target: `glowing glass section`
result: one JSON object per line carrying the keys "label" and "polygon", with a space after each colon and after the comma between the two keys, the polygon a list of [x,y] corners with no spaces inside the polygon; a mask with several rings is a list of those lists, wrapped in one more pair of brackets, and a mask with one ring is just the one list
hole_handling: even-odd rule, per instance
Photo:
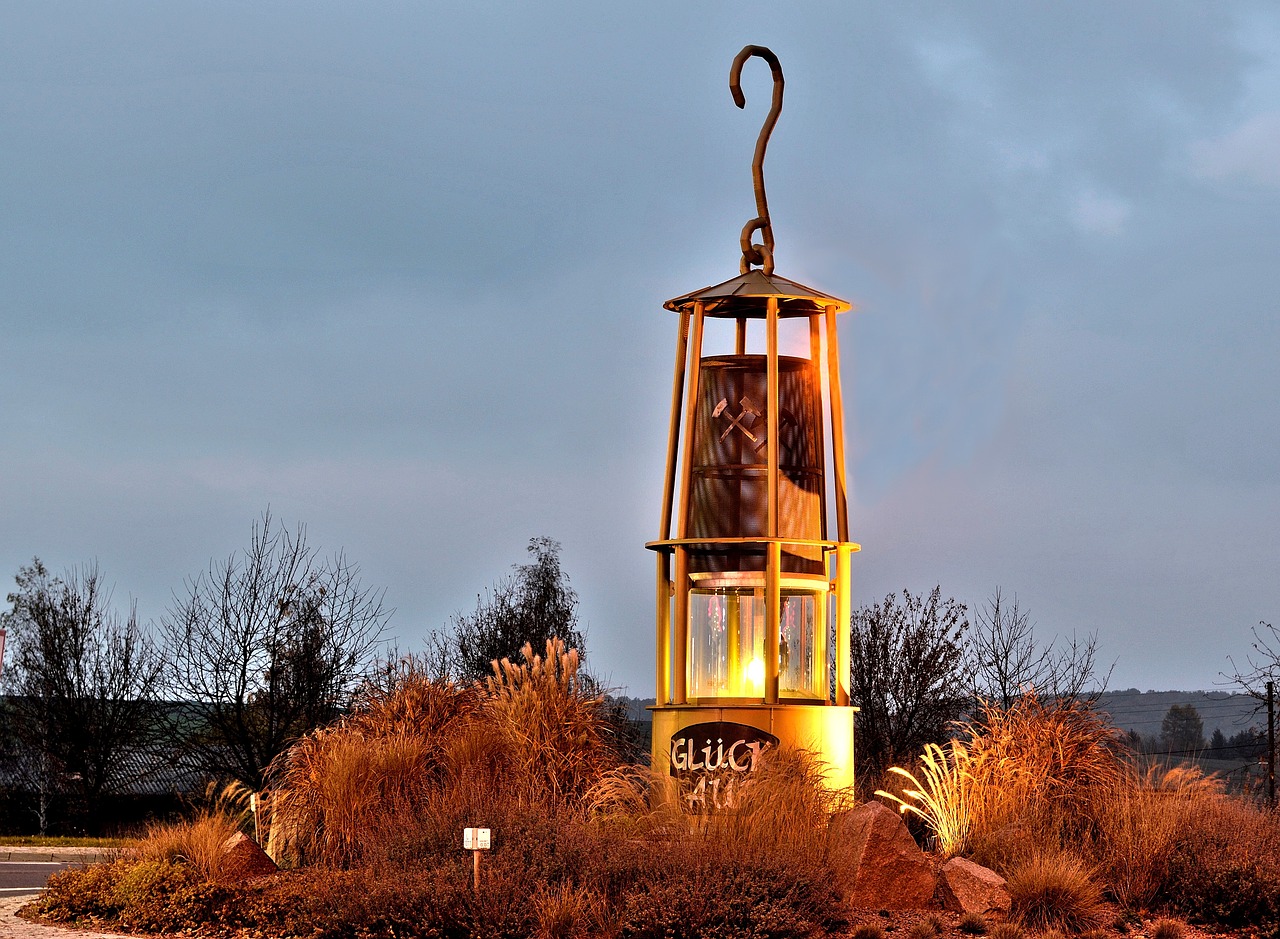
{"label": "glowing glass section", "polygon": [[[690,591],[689,670],[689,694],[696,698],[727,698],[764,699],[765,692],[766,602],[763,588],[726,587],[722,588],[696,588]],[[819,616],[820,596],[814,592],[783,589],[781,597],[779,649],[779,696],[825,700],[827,675],[825,616]]]}

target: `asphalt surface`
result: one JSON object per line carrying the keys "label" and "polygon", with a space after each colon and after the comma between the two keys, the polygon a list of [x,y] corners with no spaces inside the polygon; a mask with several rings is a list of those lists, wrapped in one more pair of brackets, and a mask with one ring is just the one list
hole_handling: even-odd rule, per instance
{"label": "asphalt surface", "polygon": [[53,873],[73,866],[71,862],[63,861],[24,861],[0,861],[0,897],[36,892],[44,886],[49,876]]}

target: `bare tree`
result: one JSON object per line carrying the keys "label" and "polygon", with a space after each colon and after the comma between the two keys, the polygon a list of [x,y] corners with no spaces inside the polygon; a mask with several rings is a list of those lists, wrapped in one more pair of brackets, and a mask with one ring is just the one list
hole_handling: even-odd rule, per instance
{"label": "bare tree", "polygon": [[127,759],[154,743],[157,724],[156,699],[163,665],[160,655],[132,609],[123,619],[110,607],[111,591],[104,586],[96,563],[54,577],[37,558],[16,575],[17,590],[6,597],[12,608],[0,617],[10,637],[11,662],[4,679],[9,695],[9,725],[15,738],[10,759],[37,796],[36,816],[42,832],[51,822],[51,803],[56,797],[69,796],[94,818],[106,796],[126,787],[145,771],[145,761]]}
{"label": "bare tree", "polygon": [[1237,665],[1233,657],[1227,656],[1233,672],[1221,674],[1227,681],[1240,686],[1244,692],[1258,701],[1254,714],[1261,712],[1267,703],[1267,682],[1280,683],[1280,631],[1269,622],[1262,621],[1250,630],[1252,635],[1251,651],[1246,659],[1248,668],[1243,669]]}
{"label": "bare tree", "polygon": [[492,675],[492,663],[505,657],[518,662],[521,648],[528,642],[535,650],[545,648],[548,639],[559,639],[585,659],[585,639],[577,623],[578,598],[560,564],[560,544],[549,537],[530,538],[527,549],[532,558],[531,562],[516,566],[514,575],[498,582],[490,591],[478,598],[474,612],[453,614],[447,633],[431,635],[424,659],[430,673],[439,673],[460,681],[476,680]]}
{"label": "bare tree", "polygon": [[968,670],[971,676],[974,697],[995,702],[1007,708],[1024,692],[1033,690],[1048,697],[1064,700],[1094,702],[1105,689],[1114,665],[1102,676],[1097,671],[1097,633],[1091,633],[1080,641],[1074,633],[1069,641],[1056,638],[1044,646],[1035,637],[1035,626],[1026,610],[1020,607],[1017,595],[1009,602],[998,585],[983,608],[977,611],[967,644]]}
{"label": "bare tree", "polygon": [[969,626],[964,605],[952,599],[942,600],[938,586],[927,596],[917,596],[903,589],[900,600],[892,593],[882,601],[854,612],[851,627],[851,697],[860,710],[857,719],[859,759],[871,780],[883,776],[890,766],[913,763],[926,743],[942,741],[948,734],[948,724],[960,717],[969,698],[964,666],[963,637]]}
{"label": "bare tree", "polygon": [[269,763],[304,733],[336,717],[345,707],[373,658],[391,611],[384,607],[383,594],[362,586],[357,568],[340,553],[326,559],[307,544],[304,525],[291,532],[274,524],[269,511],[253,527],[248,550],[211,564],[209,570],[187,583],[186,597],[177,597],[162,623],[175,693],[195,708],[196,725],[187,742],[208,771],[259,788]]}

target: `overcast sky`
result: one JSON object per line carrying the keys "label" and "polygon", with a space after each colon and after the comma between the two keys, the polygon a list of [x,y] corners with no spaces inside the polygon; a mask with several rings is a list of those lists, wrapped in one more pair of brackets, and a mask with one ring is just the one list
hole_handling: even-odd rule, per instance
{"label": "overcast sky", "polygon": [[642,544],[657,537],[676,321],[662,301],[737,274],[737,231],[754,214],[749,161],[769,96],[769,68],[755,59],[744,69],[745,112],[734,108],[726,85],[731,58],[747,42],[771,46],[787,74],[786,102],[765,162],[780,274],[854,301],[860,311],[841,318],[858,602],[934,587],[976,606],[998,585],[1029,610],[1042,638],[1096,631],[1116,688],[1209,688],[1248,651],[1251,625],[1280,616],[1280,326],[1280,8],[1262,3],[635,3],[141,3],[7,3],[0,10],[0,572],[5,581],[35,554],[56,570],[96,558],[120,602],[158,620],[186,579],[244,545],[266,507],[327,551],[341,548],[396,609],[391,632],[407,650],[523,559],[530,536],[554,537],[582,602],[592,669],[640,697],[653,691],[653,560]]}

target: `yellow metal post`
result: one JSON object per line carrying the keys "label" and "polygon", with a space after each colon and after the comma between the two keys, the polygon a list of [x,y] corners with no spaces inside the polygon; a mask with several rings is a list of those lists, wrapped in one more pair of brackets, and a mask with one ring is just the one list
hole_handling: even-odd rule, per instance
{"label": "yellow metal post", "polygon": [[843,542],[836,550],[836,620],[835,627],[836,645],[835,704],[842,707],[850,705],[850,667],[851,573],[853,546]]}
{"label": "yellow metal post", "polygon": [[[778,441],[779,415],[778,336],[778,299],[770,296],[767,307],[767,395],[766,414],[767,450],[767,523],[766,534],[772,539],[779,538],[779,454]],[[781,545],[776,539],[768,543],[766,567],[766,611],[765,702],[771,704],[777,703],[779,692],[779,646],[781,623],[780,583],[781,575]]]}
{"label": "yellow metal post", "polygon": [[[677,530],[679,539],[688,537],[696,420],[696,408],[699,389],[704,323],[704,304],[700,301],[694,304],[688,380],[686,384],[685,411],[687,418],[684,422],[682,472]],[[687,663],[689,616],[689,587],[687,553],[685,546],[676,546],[674,550],[673,590],[672,668],[673,704],[687,703]]]}
{"label": "yellow metal post", "polygon": [[679,705],[687,704],[688,698],[687,662],[688,642],[689,600],[687,554],[684,547],[678,546],[674,550],[673,593],[673,610],[674,628],[672,636],[672,703]]}
{"label": "yellow metal post", "polygon": [[780,633],[781,623],[781,595],[780,591],[781,543],[775,540],[768,543],[766,569],[766,614],[767,620],[765,636],[765,704],[776,704],[779,700]]}
{"label": "yellow metal post", "polygon": [[670,608],[671,604],[670,577],[671,558],[667,552],[656,552],[657,564],[656,593],[657,615],[656,672],[656,703],[661,706],[671,701],[671,659]]}
{"label": "yellow metal post", "polygon": [[837,519],[837,537],[840,542],[849,542],[849,535],[844,444],[844,418],[840,383],[838,339],[836,325],[836,306],[830,305],[825,307],[826,331],[832,436],[832,451]]}
{"label": "yellow metal post", "polygon": [[[822,385],[821,332],[818,314],[811,314],[808,318],[810,345],[810,359],[812,370],[812,377],[818,391],[819,411],[817,418],[819,424],[818,431],[815,435],[817,466],[825,469],[825,457],[824,436],[821,432],[823,390]],[[820,519],[820,537],[826,540],[828,531],[826,486],[825,479],[819,489]]]}
{"label": "yellow metal post", "polygon": [[766,535],[774,539],[779,536],[778,523],[779,515],[778,496],[779,484],[778,415],[779,393],[778,356],[778,302],[776,297],[769,297],[767,308],[767,398],[766,409],[767,457],[767,510]]}
{"label": "yellow metal post", "polygon": [[681,407],[687,357],[690,315],[686,309],[681,311],[672,389],[671,411],[662,513],[660,528],[660,540],[666,540],[670,538],[679,435],[682,413]]}

